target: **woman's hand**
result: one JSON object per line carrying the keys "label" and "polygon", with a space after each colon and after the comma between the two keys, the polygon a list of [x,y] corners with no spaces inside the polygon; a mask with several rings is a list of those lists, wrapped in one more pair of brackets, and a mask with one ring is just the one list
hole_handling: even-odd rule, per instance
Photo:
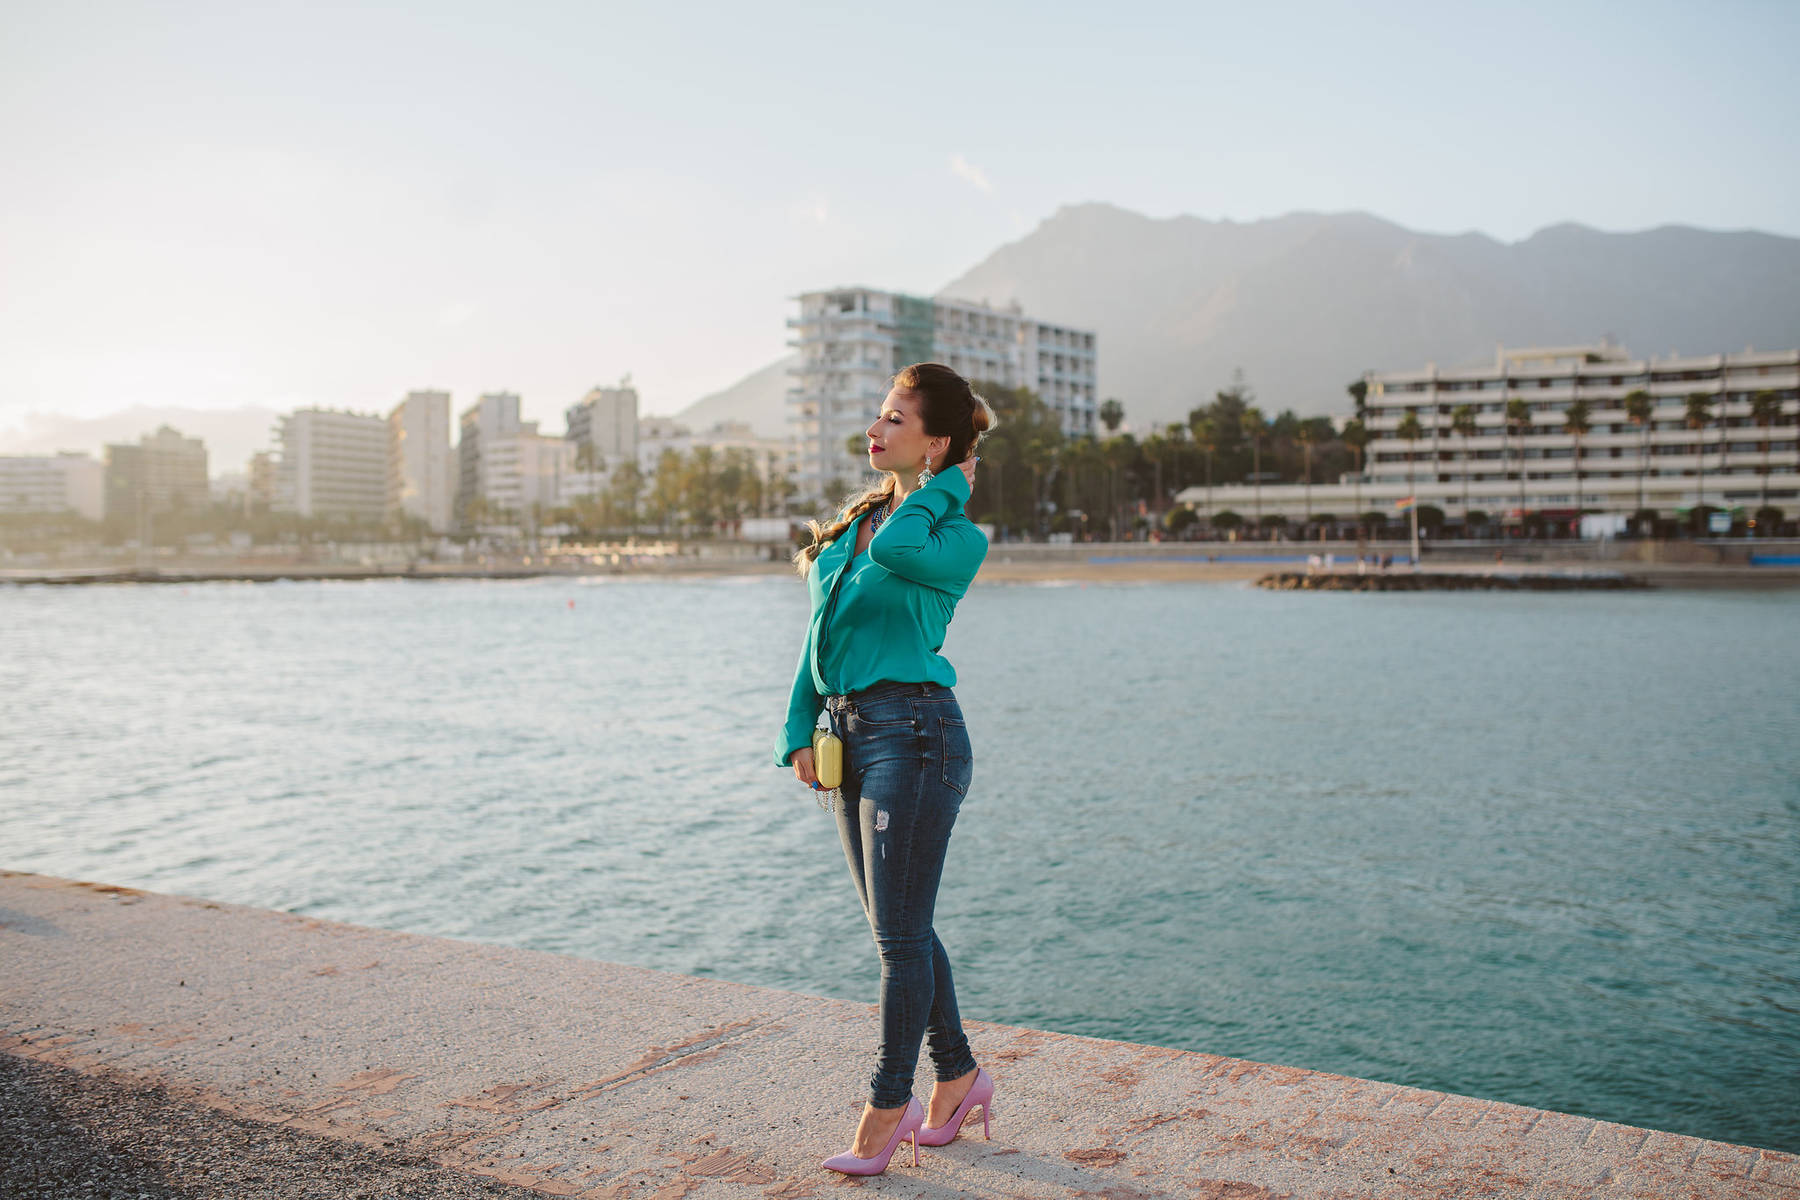
{"label": "woman's hand", "polygon": [[790,757],[790,763],[797,779],[804,784],[816,788],[818,783],[813,749],[809,746],[796,749]]}
{"label": "woman's hand", "polygon": [[958,465],[965,475],[971,489],[974,482],[976,465],[979,461],[979,457],[975,456],[966,459]]}

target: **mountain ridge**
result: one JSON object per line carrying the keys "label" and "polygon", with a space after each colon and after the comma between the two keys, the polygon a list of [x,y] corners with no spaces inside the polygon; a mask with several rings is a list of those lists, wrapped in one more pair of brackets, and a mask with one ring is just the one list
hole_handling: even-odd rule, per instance
{"label": "mountain ridge", "polygon": [[1477,231],[1449,234],[1421,233],[1367,212],[1295,212],[1248,223],[1186,215],[1158,218],[1095,202],[1063,207],[1022,238],[1006,244],[939,290],[938,296],[1021,304],[1029,314],[1097,332],[1101,395],[1120,397],[1135,428],[1181,419],[1242,367],[1264,408],[1313,415],[1345,412],[1344,387],[1366,370],[1490,361],[1495,346],[1588,343],[1610,334],[1636,354],[1703,353],[1800,342],[1800,240],[1754,230],[1717,231],[1673,223],[1634,232],[1605,232],[1568,220],[1511,243]]}

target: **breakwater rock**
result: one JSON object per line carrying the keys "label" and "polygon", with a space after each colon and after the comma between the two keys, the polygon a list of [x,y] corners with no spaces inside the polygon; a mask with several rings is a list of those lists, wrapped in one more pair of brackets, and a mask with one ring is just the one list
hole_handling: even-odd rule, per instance
{"label": "breakwater rock", "polygon": [[1653,586],[1642,578],[1621,573],[1483,572],[1403,572],[1358,574],[1345,572],[1280,572],[1264,576],[1258,582],[1258,587],[1280,590],[1380,591],[1475,590],[1547,591],[1596,590],[1641,590]]}

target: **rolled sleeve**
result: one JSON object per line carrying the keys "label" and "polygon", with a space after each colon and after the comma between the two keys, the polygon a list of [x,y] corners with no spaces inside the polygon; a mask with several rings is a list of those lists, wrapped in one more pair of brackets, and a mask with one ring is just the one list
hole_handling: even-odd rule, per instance
{"label": "rolled sleeve", "polygon": [[913,491],[885,522],[868,546],[868,559],[896,575],[934,588],[949,589],[968,586],[989,548],[985,536],[969,521],[948,519],[960,515],[970,495],[969,482],[961,468],[954,467],[934,475],[927,484]]}

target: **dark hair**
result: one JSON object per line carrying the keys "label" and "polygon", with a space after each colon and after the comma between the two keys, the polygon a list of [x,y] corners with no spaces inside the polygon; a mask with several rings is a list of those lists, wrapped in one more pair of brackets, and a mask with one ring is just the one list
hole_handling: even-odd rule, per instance
{"label": "dark hair", "polygon": [[[905,366],[892,377],[891,387],[918,397],[922,423],[928,436],[950,438],[942,463],[934,464],[938,471],[954,469],[968,458],[984,434],[996,424],[995,414],[985,400],[973,391],[968,381],[950,367],[932,361]],[[794,554],[795,566],[803,576],[824,547],[841,535],[859,516],[892,498],[894,487],[892,477],[887,477],[848,501],[836,519],[828,524],[812,521],[807,522],[814,541]]]}
{"label": "dark hair", "polygon": [[940,469],[948,469],[966,460],[984,432],[994,425],[994,414],[985,401],[973,391],[968,381],[949,367],[933,361],[903,367],[892,379],[892,387],[919,397],[923,425],[928,436],[946,436],[951,440]]}

